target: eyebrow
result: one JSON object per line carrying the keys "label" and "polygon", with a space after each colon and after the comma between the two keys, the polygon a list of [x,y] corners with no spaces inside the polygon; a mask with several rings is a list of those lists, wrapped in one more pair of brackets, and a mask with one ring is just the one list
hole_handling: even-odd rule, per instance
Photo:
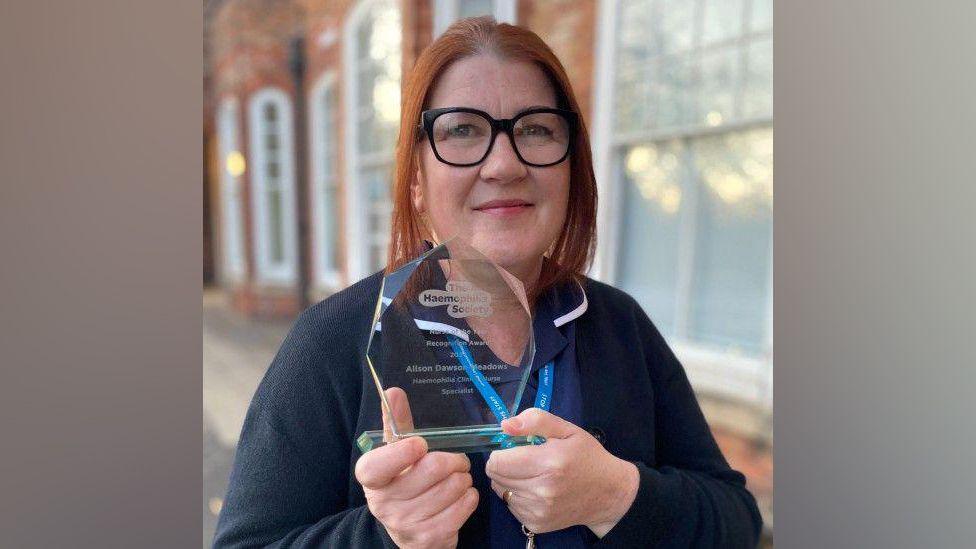
{"label": "eyebrow", "polygon": [[530,105],[532,106],[525,107],[516,111],[516,116],[527,111],[535,109],[551,109],[557,107],[553,107],[545,105]]}

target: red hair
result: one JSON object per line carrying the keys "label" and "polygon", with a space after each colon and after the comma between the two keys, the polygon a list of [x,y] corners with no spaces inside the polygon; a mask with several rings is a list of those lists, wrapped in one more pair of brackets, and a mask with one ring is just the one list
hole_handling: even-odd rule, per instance
{"label": "red hair", "polygon": [[507,60],[535,63],[546,74],[556,93],[558,107],[580,113],[580,123],[571,147],[569,199],[565,221],[559,236],[546,254],[549,259],[532,294],[537,295],[551,286],[582,277],[591,260],[595,242],[597,192],[588,133],[565,70],[556,56],[537,34],[524,28],[497,22],[490,16],[458,20],[422,52],[403,86],[400,128],[397,144],[393,192],[394,207],[387,273],[393,271],[423,253],[425,240],[429,236],[413,203],[410,190],[419,166],[419,147],[424,145],[418,133],[419,116],[426,106],[429,92],[442,72],[455,61],[480,54],[492,54]]}

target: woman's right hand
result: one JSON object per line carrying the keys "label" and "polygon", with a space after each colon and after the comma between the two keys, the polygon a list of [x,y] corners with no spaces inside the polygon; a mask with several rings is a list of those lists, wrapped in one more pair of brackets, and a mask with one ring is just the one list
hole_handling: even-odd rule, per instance
{"label": "woman's right hand", "polygon": [[[469,461],[466,455],[441,452],[427,452],[427,442],[419,437],[410,437],[372,450],[360,457],[356,464],[355,475],[363,487],[369,510],[384,526],[395,543],[401,548],[424,547],[456,547],[458,539],[458,531],[477,506],[479,497],[477,489],[473,487]],[[405,393],[399,387],[386,390],[386,397],[401,430],[413,430],[412,417]],[[384,430],[390,432],[388,418],[384,413]]]}

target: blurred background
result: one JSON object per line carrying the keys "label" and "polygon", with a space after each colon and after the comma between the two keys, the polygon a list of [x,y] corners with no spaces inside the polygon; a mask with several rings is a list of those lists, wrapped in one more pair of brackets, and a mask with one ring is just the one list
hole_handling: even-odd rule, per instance
{"label": "blurred background", "polygon": [[391,170],[399,113],[400,82],[422,50],[455,19],[484,14],[532,29],[550,45],[567,69],[591,136],[600,197],[598,254],[590,275],[629,292],[641,303],[683,362],[717,440],[734,468],[744,472],[765,516],[765,545],[772,545],[773,432],[772,231],[773,181],[772,0],[205,0],[204,5],[204,226],[204,381],[204,545],[209,547],[248,402],[298,311],[383,267],[389,235]]}

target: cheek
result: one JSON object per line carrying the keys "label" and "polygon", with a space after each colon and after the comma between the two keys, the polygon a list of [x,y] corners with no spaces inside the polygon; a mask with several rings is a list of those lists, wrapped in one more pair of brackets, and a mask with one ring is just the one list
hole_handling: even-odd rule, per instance
{"label": "cheek", "polygon": [[438,233],[449,234],[458,222],[463,213],[465,202],[471,186],[469,181],[470,177],[461,170],[442,164],[431,157],[431,161],[425,160],[423,192],[425,206],[431,221]]}
{"label": "cheek", "polygon": [[551,174],[546,178],[544,187],[548,204],[547,220],[548,224],[561,228],[567,214],[569,195],[569,170],[568,165],[559,165],[559,171]]}

